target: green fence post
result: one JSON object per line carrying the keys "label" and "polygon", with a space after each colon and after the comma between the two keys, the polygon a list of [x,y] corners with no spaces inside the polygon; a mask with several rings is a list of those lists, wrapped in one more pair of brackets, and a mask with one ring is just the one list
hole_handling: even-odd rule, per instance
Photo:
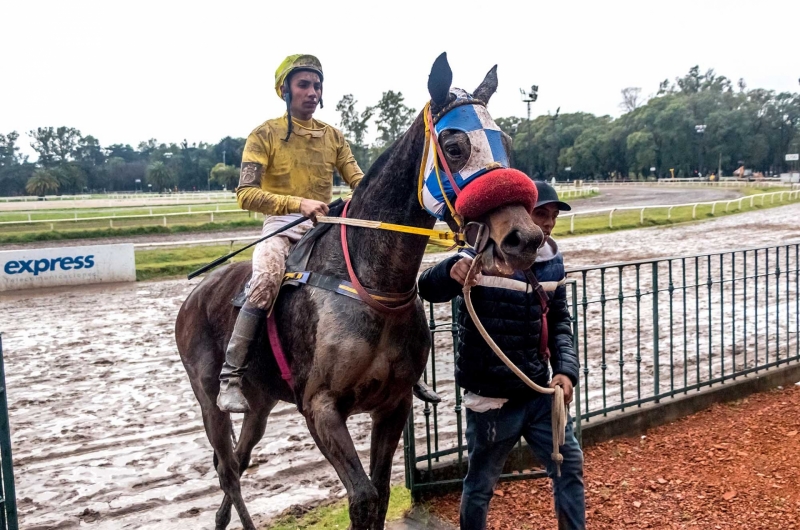
{"label": "green fence post", "polygon": [[2,342],[2,335],[0,332],[0,465],[2,469],[3,504],[2,511],[4,512],[8,530],[18,530],[18,519],[11,443],[5,375]]}
{"label": "green fence post", "polygon": [[653,304],[653,345],[654,367],[654,392],[655,402],[659,403],[660,385],[659,343],[659,313],[658,290],[658,261],[652,262],[652,282]]}
{"label": "green fence post", "polygon": [[[579,344],[578,334],[579,330],[577,302],[577,285],[574,279],[571,283],[571,303],[572,315],[573,337],[573,346],[577,359],[580,359]],[[579,444],[582,444],[581,428],[582,418],[580,387],[580,377],[579,375],[573,393],[575,400],[576,409],[575,420],[575,434]]]}

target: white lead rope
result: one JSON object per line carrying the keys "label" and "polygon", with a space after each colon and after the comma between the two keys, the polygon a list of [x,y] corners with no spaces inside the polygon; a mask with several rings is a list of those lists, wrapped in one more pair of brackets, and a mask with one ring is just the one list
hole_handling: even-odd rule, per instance
{"label": "white lead rope", "polygon": [[565,442],[565,433],[567,421],[567,414],[563,388],[559,385],[552,388],[540,386],[529,378],[508,358],[490,336],[478,318],[471,301],[471,281],[480,269],[482,253],[478,253],[474,259],[467,275],[463,288],[463,292],[467,309],[471,318],[479,332],[489,346],[508,368],[512,370],[524,383],[535,391],[544,394],[553,394],[552,415],[553,450],[551,457],[556,464],[557,476],[561,476],[561,466],[563,459],[559,449]]}

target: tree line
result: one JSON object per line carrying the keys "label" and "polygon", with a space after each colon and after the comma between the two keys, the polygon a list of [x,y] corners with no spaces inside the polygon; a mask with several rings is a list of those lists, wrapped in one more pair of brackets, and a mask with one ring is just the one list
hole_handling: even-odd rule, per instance
{"label": "tree line", "polygon": [[[729,175],[740,166],[770,174],[788,170],[785,154],[800,152],[800,94],[748,88],[742,79],[735,83],[711,70],[704,72],[693,66],[685,76],[661,82],[655,95],[644,99],[641,88],[632,87],[622,90],[622,116],[615,118],[582,112],[546,115],[530,120],[514,117],[497,119],[498,125],[513,138],[513,165],[535,178],[592,179],[706,176],[720,168]],[[245,138],[225,137],[217,143],[160,143],[152,138],[136,146],[117,144],[103,147],[96,138],[69,127],[43,127],[25,133],[38,157],[34,163],[20,153],[21,136],[17,131],[0,135],[0,195],[43,194],[72,194],[90,192],[232,189],[236,186]],[[385,91],[377,104],[360,109],[352,93],[344,96],[338,103],[339,123],[361,168],[367,168],[414,121],[416,110],[407,106],[401,92]],[[368,141],[374,125],[374,141]]]}
{"label": "tree line", "polygon": [[790,169],[784,155],[800,152],[800,94],[748,88],[742,79],[735,84],[711,70],[701,73],[698,67],[692,67],[686,76],[661,82],[655,95],[646,100],[642,99],[640,87],[622,89],[622,115],[618,118],[581,113],[542,116],[530,121],[517,118],[500,119],[497,124],[512,136],[515,166],[533,177],[584,178],[588,179],[707,176],[722,169],[723,174],[730,175],[741,166],[768,174],[776,174]]}

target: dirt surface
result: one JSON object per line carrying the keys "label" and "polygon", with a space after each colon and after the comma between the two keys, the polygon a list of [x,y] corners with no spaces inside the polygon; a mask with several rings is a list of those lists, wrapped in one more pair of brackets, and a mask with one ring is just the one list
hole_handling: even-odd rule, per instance
{"label": "dirt surface", "polygon": [[[800,529],[800,435],[800,385],[787,388],[759,394],[728,404],[721,404],[673,423],[650,430],[645,436],[611,441],[586,449],[585,458],[587,528],[592,530],[647,529],[669,530],[676,529]],[[491,503],[487,528],[493,530],[555,529],[550,480],[500,483]],[[431,507],[435,514],[457,524],[460,498],[456,493],[432,502]]]}
{"label": "dirt surface", "polygon": [[[3,333],[17,483],[23,529],[74,528],[87,523],[98,529],[138,528],[160,530],[213,528],[213,514],[222,498],[212,465],[211,450],[202,428],[200,413],[174,345],[173,326],[179,306],[197,282],[170,281],[0,294],[0,329]],[[714,250],[800,239],[796,221],[800,206],[792,205],[691,224],[564,239],[561,244],[570,266]],[[253,453],[253,464],[243,478],[243,492],[251,512],[263,522],[294,504],[311,504],[345,494],[333,470],[316,449],[300,417],[291,406],[283,404],[273,412],[265,437]],[[452,383],[452,352],[443,334],[437,334],[436,373],[443,388]],[[368,417],[351,418],[351,432],[366,465],[369,439]],[[453,416],[440,416],[441,444],[456,434]],[[402,449],[395,456],[393,480],[397,484],[403,480]],[[454,408],[453,394],[444,389],[442,411]],[[449,305],[439,305],[436,320],[449,320]],[[426,419],[417,403],[416,422],[422,428]],[[445,256],[427,255],[423,267],[429,266]],[[236,516],[230,528],[239,528]]]}
{"label": "dirt surface", "polygon": [[572,199],[568,201],[575,211],[592,210],[622,206],[669,205],[731,199],[742,197],[742,193],[738,189],[710,188],[669,188],[663,187],[657,188],[644,186],[610,187],[602,186],[600,190],[600,195],[584,199]]}

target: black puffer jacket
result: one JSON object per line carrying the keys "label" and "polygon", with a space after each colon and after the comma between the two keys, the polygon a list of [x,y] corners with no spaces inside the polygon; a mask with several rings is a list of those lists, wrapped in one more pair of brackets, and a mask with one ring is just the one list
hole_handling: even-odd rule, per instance
{"label": "black puffer jacket", "polygon": [[[475,309],[488,333],[510,359],[530,378],[544,387],[549,383],[549,372],[547,364],[540,352],[542,308],[538,296],[531,288],[522,272],[517,272],[513,278],[486,277],[482,283],[472,289],[472,298]],[[512,399],[525,399],[535,395],[494,353],[479,334],[464,304],[461,285],[450,277],[451,267],[465,255],[474,256],[469,248],[424,272],[419,279],[419,294],[424,299],[436,303],[445,302],[457,297],[458,341],[458,353],[456,361],[456,381],[463,388],[478,395]],[[579,362],[573,347],[571,319],[567,305],[565,285],[557,285],[565,276],[563,259],[553,241],[548,242],[555,250],[552,259],[535,263],[532,271],[549,296],[548,329],[550,361],[554,374],[567,375],[575,385],[578,380]]]}

